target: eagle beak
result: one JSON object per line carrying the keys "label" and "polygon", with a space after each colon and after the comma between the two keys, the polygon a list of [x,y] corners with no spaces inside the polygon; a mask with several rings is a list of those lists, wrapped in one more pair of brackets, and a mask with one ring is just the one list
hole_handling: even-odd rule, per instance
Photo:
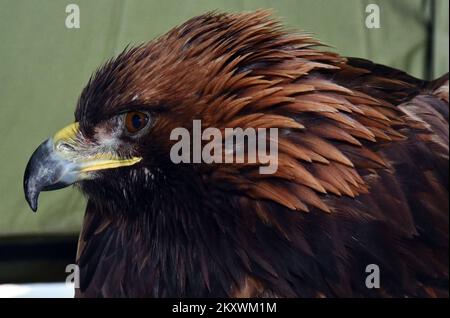
{"label": "eagle beak", "polygon": [[48,191],[63,188],[82,180],[93,178],[95,171],[133,165],[143,159],[138,157],[126,158],[121,158],[109,151],[105,152],[101,152],[101,145],[89,143],[80,132],[78,123],[74,123],[59,131],[52,137],[43,142],[33,153],[27,165],[24,176],[23,182],[25,197],[31,209],[36,212],[38,204],[38,197],[41,191]]}

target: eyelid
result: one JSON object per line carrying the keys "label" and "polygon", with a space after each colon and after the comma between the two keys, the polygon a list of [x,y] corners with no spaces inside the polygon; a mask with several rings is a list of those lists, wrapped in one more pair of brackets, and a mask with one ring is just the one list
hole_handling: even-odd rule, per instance
{"label": "eyelid", "polygon": [[146,110],[139,108],[125,108],[116,113],[117,115],[115,116],[119,116],[124,115],[130,112],[137,112],[144,113],[148,116],[150,117],[150,112],[147,110]]}

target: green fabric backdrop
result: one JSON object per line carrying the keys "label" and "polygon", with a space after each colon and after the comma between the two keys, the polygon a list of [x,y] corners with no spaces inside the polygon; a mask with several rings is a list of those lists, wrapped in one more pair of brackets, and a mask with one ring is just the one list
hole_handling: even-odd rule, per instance
{"label": "green fabric backdrop", "polygon": [[[342,54],[367,58],[408,71],[420,78],[432,73],[436,76],[448,71],[448,0],[435,1],[435,10],[430,1],[416,0],[365,1],[361,0],[276,0],[219,0],[157,1],[131,0],[127,1],[109,0],[94,1],[82,0],[61,1],[51,0],[0,0],[0,236],[74,233],[78,231],[86,202],[73,188],[41,194],[39,212],[33,216],[23,197],[22,178],[25,165],[32,152],[39,143],[73,120],[73,113],[78,95],[92,72],[104,61],[118,53],[128,44],[140,43],[149,40],[191,17],[210,10],[231,11],[251,10],[259,8],[273,8],[275,12],[289,27],[311,31],[322,41],[333,46]],[[366,5],[370,3],[377,3],[381,9],[381,29],[367,29],[364,24]],[[67,29],[65,25],[65,6],[70,3],[78,3],[81,13],[81,29]],[[434,36],[430,40],[428,28],[434,24]],[[431,40],[435,43],[430,51]]]}

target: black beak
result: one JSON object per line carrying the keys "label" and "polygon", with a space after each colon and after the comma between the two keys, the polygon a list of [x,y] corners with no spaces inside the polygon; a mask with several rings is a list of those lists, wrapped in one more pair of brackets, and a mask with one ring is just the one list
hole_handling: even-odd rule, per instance
{"label": "black beak", "polygon": [[76,181],[75,178],[70,178],[71,173],[67,173],[71,165],[69,161],[63,159],[54,152],[52,139],[47,139],[35,150],[28,163],[25,172],[23,182],[25,197],[31,209],[36,212],[38,204],[38,198],[41,191],[46,191],[58,189],[65,187]]}

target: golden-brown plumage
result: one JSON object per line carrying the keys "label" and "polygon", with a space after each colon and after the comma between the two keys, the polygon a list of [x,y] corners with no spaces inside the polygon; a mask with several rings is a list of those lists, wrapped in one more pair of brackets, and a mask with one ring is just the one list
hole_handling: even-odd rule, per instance
{"label": "golden-brown plumage", "polygon": [[[124,52],[97,71],[81,95],[76,113],[82,132],[88,136],[100,121],[122,111],[140,107],[155,113],[155,123],[136,149],[144,158],[142,164],[130,169],[148,169],[155,176],[150,183],[129,181],[129,170],[109,172],[102,179],[82,182],[81,187],[88,195],[89,201],[78,254],[83,284],[77,296],[245,296],[324,297],[347,296],[446,296],[448,292],[448,78],[429,83],[416,79],[402,72],[364,60],[344,57],[321,49],[320,43],[308,35],[287,33],[265,10],[252,13],[230,14],[209,13],[192,19],[152,42]],[[203,127],[279,128],[278,169],[275,174],[262,175],[258,170],[260,163],[174,165],[169,162],[170,132],[177,127],[192,128],[192,119],[201,119]],[[366,266],[372,263],[380,265],[382,280],[380,290],[365,287]],[[121,189],[130,189],[124,200]]]}
{"label": "golden-brown plumage", "polygon": [[[204,291],[164,287],[143,294],[159,296],[175,295],[284,296],[357,296],[366,295],[393,296],[446,294],[448,242],[448,209],[447,190],[448,172],[440,165],[448,162],[448,123],[437,110],[440,106],[448,115],[448,93],[442,84],[434,88],[401,72],[358,59],[349,59],[318,49],[319,43],[308,35],[287,33],[264,11],[242,14],[207,14],[193,19],[151,43],[125,52],[99,71],[81,97],[77,115],[83,126],[84,112],[99,111],[84,99],[92,96],[91,89],[109,100],[98,101],[109,112],[115,111],[130,101],[137,93],[139,104],[162,109],[155,123],[151,137],[159,148],[158,153],[163,159],[168,153],[168,135],[174,127],[189,127],[193,119],[201,119],[204,127],[280,128],[278,171],[273,175],[261,175],[256,164],[201,165],[192,169],[207,189],[219,189],[235,213],[249,215],[236,217],[250,223],[240,230],[233,229],[238,239],[251,240],[247,235],[257,235],[259,223],[282,235],[283,239],[259,238],[261,244],[284,244],[276,248],[292,249],[295,256],[279,259],[247,250],[252,244],[245,244],[235,258],[249,264],[226,270],[236,272],[235,279],[221,283],[223,290],[206,285]],[[363,259],[380,263],[389,282],[380,291],[364,290],[353,276],[363,280]],[[203,280],[208,283],[210,275],[226,275],[220,271],[216,273],[209,265],[204,265]],[[282,262],[310,263],[310,272]],[[98,295],[91,283],[79,294]],[[158,271],[176,275],[178,264],[173,270],[158,266]],[[331,242],[312,242],[322,235],[330,236]],[[358,227],[375,232],[366,239]],[[430,225],[438,236],[427,238]],[[99,82],[106,86],[106,91],[98,91]],[[396,270],[404,281],[393,279]],[[78,255],[82,260],[86,251],[82,247]],[[313,283],[302,276],[309,275],[317,280]],[[305,261],[302,253],[310,254],[311,260]],[[186,284],[192,279],[186,268]],[[80,241],[90,240],[85,231]],[[419,223],[428,218],[426,228]],[[110,295],[121,295],[113,288]],[[422,280],[422,275],[435,277]],[[420,265],[425,256],[427,264]]]}

